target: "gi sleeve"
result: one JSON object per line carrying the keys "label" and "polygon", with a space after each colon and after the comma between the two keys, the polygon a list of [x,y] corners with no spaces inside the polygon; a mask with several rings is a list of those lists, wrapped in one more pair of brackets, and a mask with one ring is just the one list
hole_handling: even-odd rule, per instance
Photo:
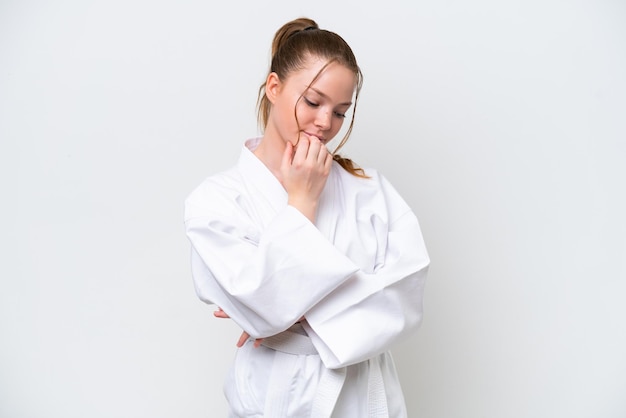
{"label": "gi sleeve", "polygon": [[388,350],[390,346],[416,328],[421,323],[423,310],[423,294],[425,281],[430,260],[426,250],[417,218],[393,188],[381,177],[382,190],[389,220],[387,234],[380,234],[377,267],[373,270],[362,268],[305,314],[306,320],[303,324],[326,366],[330,368],[337,368],[363,361]]}
{"label": "gi sleeve", "polygon": [[198,199],[190,198],[186,201],[185,223],[187,235],[192,245],[191,263],[194,282],[198,296],[205,302],[217,304],[244,330],[254,338],[267,337],[283,331],[295,323],[312,307],[353,274],[358,268],[350,259],[338,252],[330,242],[322,236],[315,226],[295,208],[286,205],[260,233],[251,221],[239,213],[234,205],[228,206],[234,199],[224,199],[224,204],[211,204],[212,208],[222,208],[219,213],[212,213],[205,208],[196,207]]}

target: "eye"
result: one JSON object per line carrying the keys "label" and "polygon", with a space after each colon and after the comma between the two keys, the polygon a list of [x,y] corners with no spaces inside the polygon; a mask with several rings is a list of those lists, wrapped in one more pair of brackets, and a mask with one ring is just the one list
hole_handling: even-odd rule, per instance
{"label": "eye", "polygon": [[341,118],[342,118],[342,119],[346,117],[346,114],[345,113],[341,113],[336,111],[334,113],[336,117]]}
{"label": "eye", "polygon": [[304,100],[307,105],[311,107],[316,108],[320,105],[319,104],[312,101],[305,97],[303,97]]}

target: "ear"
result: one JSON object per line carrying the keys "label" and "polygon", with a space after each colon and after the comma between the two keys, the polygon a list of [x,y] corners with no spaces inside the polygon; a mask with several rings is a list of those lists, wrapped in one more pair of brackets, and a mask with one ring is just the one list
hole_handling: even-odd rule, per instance
{"label": "ear", "polygon": [[276,98],[280,92],[282,84],[278,76],[275,72],[271,72],[268,76],[266,80],[265,89],[265,93],[269,101],[274,105]]}

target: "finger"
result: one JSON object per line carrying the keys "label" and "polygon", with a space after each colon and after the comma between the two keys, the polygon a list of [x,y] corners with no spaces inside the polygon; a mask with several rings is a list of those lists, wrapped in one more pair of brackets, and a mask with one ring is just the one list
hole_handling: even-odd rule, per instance
{"label": "finger", "polygon": [[243,346],[250,336],[249,335],[247,332],[243,331],[236,345],[239,348]]}
{"label": "finger", "polygon": [[327,161],[328,156],[332,156],[325,145],[320,142],[320,148],[318,154],[318,161],[320,165],[325,165]]}
{"label": "finger", "polygon": [[253,346],[255,347],[253,348],[257,348],[261,346],[263,339],[264,338],[260,338],[255,340]]}
{"label": "finger", "polygon": [[281,164],[285,167],[290,165],[292,161],[294,153],[294,147],[292,143],[291,142],[287,142],[287,143],[284,150]]}
{"label": "finger", "polygon": [[321,147],[322,147],[321,143],[318,138],[317,140],[316,138],[310,140],[307,156],[307,158],[313,161],[317,162],[319,159],[319,155],[321,151]]}
{"label": "finger", "polygon": [[222,309],[223,308],[218,307],[218,310],[214,311],[214,316],[218,318],[230,318],[228,314],[225,313]]}
{"label": "finger", "polygon": [[306,138],[302,137],[295,148],[295,150],[292,161],[297,163],[305,161],[308,153],[310,141]]}
{"label": "finger", "polygon": [[333,155],[329,152],[327,152],[325,156],[324,165],[324,166],[328,173],[329,172],[332,166],[333,160],[334,160]]}

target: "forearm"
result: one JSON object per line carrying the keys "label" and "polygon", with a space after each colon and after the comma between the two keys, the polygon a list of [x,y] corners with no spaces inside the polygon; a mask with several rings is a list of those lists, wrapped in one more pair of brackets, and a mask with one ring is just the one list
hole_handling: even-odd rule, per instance
{"label": "forearm", "polygon": [[222,233],[207,231],[204,221],[198,221],[199,229],[190,224],[188,232],[193,246],[192,270],[197,292],[201,299],[217,304],[243,329],[255,337],[272,335],[289,327],[313,306],[340,285],[358,269],[349,259],[342,254],[309,222],[295,208],[287,207],[266,229],[256,246]]}

